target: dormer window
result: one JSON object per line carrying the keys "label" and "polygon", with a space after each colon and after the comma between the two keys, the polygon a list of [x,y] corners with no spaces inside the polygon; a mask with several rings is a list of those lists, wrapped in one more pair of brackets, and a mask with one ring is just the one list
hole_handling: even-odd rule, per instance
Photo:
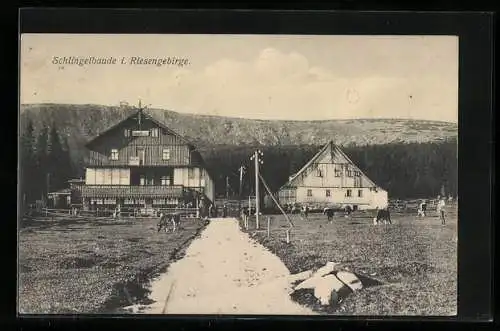
{"label": "dormer window", "polygon": [[111,160],[118,160],[119,155],[118,150],[119,149],[112,149],[111,152]]}
{"label": "dormer window", "polygon": [[151,130],[151,137],[159,137],[159,128],[154,128],[152,129]]}
{"label": "dormer window", "polygon": [[130,135],[130,129],[124,129],[124,135],[125,137],[129,137]]}

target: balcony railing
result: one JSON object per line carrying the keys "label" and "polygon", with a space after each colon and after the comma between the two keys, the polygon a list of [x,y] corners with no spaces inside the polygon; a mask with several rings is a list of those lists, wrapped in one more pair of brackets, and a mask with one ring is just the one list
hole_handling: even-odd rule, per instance
{"label": "balcony railing", "polygon": [[183,186],[135,186],[113,185],[82,185],[82,197],[104,198],[109,197],[138,198],[142,197],[161,198],[171,197],[174,198],[179,198],[183,196],[184,190]]}

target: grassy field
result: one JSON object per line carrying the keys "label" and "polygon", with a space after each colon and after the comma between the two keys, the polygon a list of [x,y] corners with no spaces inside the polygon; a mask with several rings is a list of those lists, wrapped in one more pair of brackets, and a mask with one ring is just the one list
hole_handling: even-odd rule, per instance
{"label": "grassy field", "polygon": [[291,272],[295,273],[322,266],[328,261],[339,262],[354,272],[371,278],[381,283],[349,295],[338,307],[323,309],[309,292],[296,300],[318,311],[331,314],[366,315],[455,315],[457,310],[457,210],[453,207],[448,209],[446,225],[442,225],[435,212],[431,211],[426,219],[418,219],[414,213],[392,213],[393,225],[372,225],[373,214],[361,212],[353,214],[351,218],[337,217],[332,224],[328,224],[327,217],[319,214],[309,216],[309,221],[304,220],[293,214],[292,219],[295,226],[291,233],[291,243],[287,245],[285,230],[288,226],[283,216],[274,215],[270,227],[270,234],[268,238],[266,217],[262,217],[260,231],[255,231],[255,222],[251,221],[248,233],[281,258]]}
{"label": "grassy field", "polygon": [[121,312],[120,307],[138,303],[147,303],[147,284],[155,275],[166,270],[170,263],[182,257],[183,251],[192,239],[198,235],[205,226],[204,222],[197,220],[182,220],[182,230],[175,233],[156,232],[157,218],[151,219],[115,220],[62,219],[57,220],[43,219],[24,223],[19,233],[19,312],[31,314],[42,313],[108,313]]}

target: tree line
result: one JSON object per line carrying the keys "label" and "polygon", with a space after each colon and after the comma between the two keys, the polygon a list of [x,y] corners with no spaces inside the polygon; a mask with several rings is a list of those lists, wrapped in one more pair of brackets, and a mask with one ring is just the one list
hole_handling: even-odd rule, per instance
{"label": "tree line", "polygon": [[[371,179],[378,185],[389,192],[390,198],[412,198],[429,197],[444,193],[456,196],[457,192],[458,171],[457,138],[444,141],[419,143],[395,143],[380,145],[356,146],[350,145],[342,148],[352,161]],[[324,146],[314,145],[279,145],[275,146],[249,145],[242,146],[226,145],[218,145],[203,148],[202,154],[207,168],[215,181],[216,194],[221,197],[227,193],[232,196],[238,196],[240,189],[238,168],[243,165],[245,169],[241,190],[243,197],[254,193],[255,182],[254,167],[250,157],[257,148],[263,152],[263,164],[259,170],[274,193],[296,172],[316,154]],[[20,157],[20,191],[22,201],[28,203],[46,197],[47,193],[67,187],[67,180],[84,172],[83,165],[77,160],[73,163],[70,156],[67,137],[61,134],[55,124],[43,127],[36,136],[32,122],[28,121],[21,136]]]}
{"label": "tree line", "polygon": [[[425,198],[443,194],[456,196],[458,192],[458,172],[457,139],[450,139],[442,142],[422,143],[396,143],[381,145],[355,146],[348,146],[341,148],[354,163],[372,180],[379,186],[388,191],[390,198]],[[219,146],[211,148],[204,153],[205,162],[207,167],[214,177],[217,196],[224,196],[227,190],[230,196],[237,196],[239,192],[239,177],[238,168],[243,164],[246,168],[242,188],[243,197],[254,193],[255,182],[254,165],[250,157],[257,148],[263,152],[263,164],[259,169],[271,190],[275,192],[288,181],[289,176],[295,173],[307,163],[323,146],[307,145],[299,146],[243,146],[239,147],[231,146]]]}
{"label": "tree line", "polygon": [[21,137],[20,142],[20,163],[19,167],[20,175],[20,179],[19,188],[21,196],[21,201],[24,205],[41,199],[45,199],[48,192],[52,192],[68,187],[67,181],[73,177],[75,173],[75,169],[71,160],[67,138],[59,134],[57,126],[53,123],[50,127],[45,125],[36,136],[32,121],[28,121]]}

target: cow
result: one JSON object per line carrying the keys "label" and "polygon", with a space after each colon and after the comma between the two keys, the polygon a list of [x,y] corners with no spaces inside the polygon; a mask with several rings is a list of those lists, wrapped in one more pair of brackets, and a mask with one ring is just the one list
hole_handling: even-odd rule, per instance
{"label": "cow", "polygon": [[308,219],[309,212],[309,208],[306,204],[305,206],[303,206],[300,212],[300,216],[303,218]]}
{"label": "cow", "polygon": [[350,205],[346,205],[348,206],[345,206],[344,210],[345,212],[345,216],[346,218],[350,216],[353,211],[352,207]]}
{"label": "cow", "polygon": [[328,218],[328,222],[331,223],[333,221],[333,217],[335,213],[335,210],[331,208],[327,208],[329,207],[325,208],[324,207],[323,213],[325,216],[326,214]]}
{"label": "cow", "polygon": [[374,224],[376,225],[381,224],[382,221],[384,221],[384,224],[392,224],[389,208],[387,207],[388,208],[378,209],[377,207],[377,212],[376,216],[373,220]]}
{"label": "cow", "polygon": [[294,207],[293,205],[290,212],[292,213],[290,214],[295,214],[300,213],[301,210],[300,207],[294,205]]}
{"label": "cow", "polygon": [[168,223],[171,222],[172,224],[172,232],[175,232],[177,228],[180,223],[180,215],[179,213],[175,213],[165,214],[161,213],[160,216],[160,220],[157,226],[158,232],[159,232],[164,228],[166,233],[167,231],[168,233]]}

